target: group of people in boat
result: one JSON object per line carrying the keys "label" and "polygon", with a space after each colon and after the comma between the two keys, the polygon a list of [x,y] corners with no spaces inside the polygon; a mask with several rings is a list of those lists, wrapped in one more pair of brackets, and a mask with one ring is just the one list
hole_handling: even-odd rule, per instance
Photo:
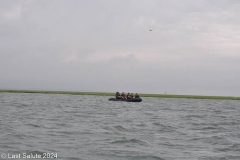
{"label": "group of people in boat", "polygon": [[116,92],[116,99],[129,99],[136,98],[140,98],[137,92],[134,97],[133,93],[129,94],[131,93],[127,93],[127,96],[123,91],[121,94],[118,92]]}

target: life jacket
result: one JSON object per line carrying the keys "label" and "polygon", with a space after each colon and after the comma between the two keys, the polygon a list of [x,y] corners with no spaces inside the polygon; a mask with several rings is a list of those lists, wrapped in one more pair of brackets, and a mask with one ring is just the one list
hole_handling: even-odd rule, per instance
{"label": "life jacket", "polygon": [[139,98],[139,95],[136,95],[135,98]]}
{"label": "life jacket", "polygon": [[125,94],[121,94],[121,96],[125,97],[126,95]]}
{"label": "life jacket", "polygon": [[116,97],[115,95],[116,99],[119,99],[120,94],[118,93],[116,93]]}

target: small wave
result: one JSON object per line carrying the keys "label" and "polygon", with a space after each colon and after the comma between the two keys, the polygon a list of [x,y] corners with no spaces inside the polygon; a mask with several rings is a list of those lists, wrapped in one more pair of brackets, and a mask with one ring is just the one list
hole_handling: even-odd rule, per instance
{"label": "small wave", "polygon": [[234,144],[229,147],[232,149],[238,149],[239,152],[240,150],[240,144]]}
{"label": "small wave", "polygon": [[32,124],[27,124],[25,125],[37,128],[42,127],[40,125]]}
{"label": "small wave", "polygon": [[120,125],[116,126],[113,127],[119,131],[129,131],[127,129]]}
{"label": "small wave", "polygon": [[21,134],[15,134],[11,135],[15,138],[14,139],[21,141],[19,140],[26,140],[30,138],[37,138],[35,136],[26,134],[23,134],[19,133]]}
{"label": "small wave", "polygon": [[156,122],[154,123],[153,124],[153,125],[160,126],[162,126],[162,124]]}
{"label": "small wave", "polygon": [[59,128],[54,125],[48,124],[43,124],[43,128],[48,129],[57,129]]}
{"label": "small wave", "polygon": [[240,150],[240,144],[234,144],[229,146],[228,144],[226,147],[220,148],[216,148],[217,151],[222,152],[235,151],[239,152]]}
{"label": "small wave", "polygon": [[132,144],[137,144],[145,146],[149,145],[145,142],[137,139],[128,139],[124,138],[123,140],[117,140],[110,143],[115,144],[127,144],[125,143]]}
{"label": "small wave", "polygon": [[[78,134],[78,133],[71,131],[60,131],[57,133],[65,135],[71,135]],[[80,132],[79,131],[79,133],[80,133]]]}
{"label": "small wave", "polygon": [[146,127],[148,125],[144,123],[139,123],[141,124],[137,124],[136,126],[141,127]]}
{"label": "small wave", "polygon": [[152,124],[159,127],[158,129],[158,132],[171,132],[175,130],[174,127],[170,126],[167,126],[156,122]]}
{"label": "small wave", "polygon": [[19,104],[19,107],[29,107],[31,105],[27,104]]}
{"label": "small wave", "polygon": [[212,130],[218,129],[218,127],[209,126],[207,127],[203,127],[202,129],[203,131]]}
{"label": "small wave", "polygon": [[207,114],[203,115],[199,115],[195,114],[197,115],[188,115],[185,117],[189,119],[196,118],[203,118],[207,117]]}
{"label": "small wave", "polygon": [[67,124],[65,123],[56,123],[56,126],[61,126],[59,127],[67,126]]}
{"label": "small wave", "polygon": [[199,159],[201,160],[239,160],[239,156],[227,155],[229,156],[204,156]]}

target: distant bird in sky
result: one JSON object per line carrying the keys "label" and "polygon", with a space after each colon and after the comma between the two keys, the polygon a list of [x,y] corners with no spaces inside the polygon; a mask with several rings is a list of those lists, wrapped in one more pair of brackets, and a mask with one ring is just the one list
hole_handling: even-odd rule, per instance
{"label": "distant bird in sky", "polygon": [[149,31],[152,31],[152,29],[149,29]]}

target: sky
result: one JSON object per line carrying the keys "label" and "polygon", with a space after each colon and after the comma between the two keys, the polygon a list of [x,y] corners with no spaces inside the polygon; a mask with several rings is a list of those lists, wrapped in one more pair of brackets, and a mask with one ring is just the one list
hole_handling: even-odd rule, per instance
{"label": "sky", "polygon": [[115,92],[127,92],[192,95],[240,96],[240,0],[124,0],[34,0],[0,0],[0,89],[52,90],[78,91]]}

